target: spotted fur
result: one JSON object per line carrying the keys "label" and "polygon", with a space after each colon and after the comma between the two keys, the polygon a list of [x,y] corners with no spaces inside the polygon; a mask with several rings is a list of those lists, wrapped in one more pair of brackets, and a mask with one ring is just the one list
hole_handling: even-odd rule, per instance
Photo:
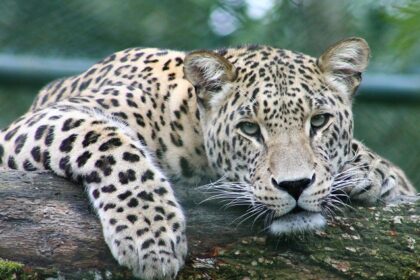
{"label": "spotted fur", "polygon": [[401,170],[372,152],[353,138],[352,99],[367,65],[370,50],[363,39],[351,38],[333,45],[318,59],[299,53],[267,46],[253,46],[186,53],[167,50],[135,48],[116,53],[97,63],[82,74],[53,82],[42,89],[28,112],[0,133],[0,165],[11,169],[32,170],[50,170],[86,187],[91,201],[102,223],[104,237],[114,256],[120,264],[130,267],[136,275],[145,279],[174,278],[184,262],[187,250],[184,215],[172,189],[170,180],[176,178],[188,185],[206,179],[217,181],[206,188],[219,192],[219,197],[232,198],[232,204],[249,204],[254,213],[271,217],[270,231],[275,234],[321,227],[329,210],[337,206],[339,193],[371,203],[381,200],[390,200],[402,194],[414,194],[414,189]]}

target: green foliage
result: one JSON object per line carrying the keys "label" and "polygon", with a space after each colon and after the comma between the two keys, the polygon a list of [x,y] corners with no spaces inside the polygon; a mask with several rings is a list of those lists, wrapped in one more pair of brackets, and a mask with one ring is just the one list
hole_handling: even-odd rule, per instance
{"label": "green foliage", "polygon": [[[318,56],[328,44],[348,36],[362,36],[368,40],[373,50],[373,67],[382,71],[384,65],[395,65],[394,69],[388,66],[385,70],[393,69],[394,72],[407,69],[414,63],[410,55],[396,58],[395,53],[400,51],[400,45],[404,48],[411,47],[410,52],[419,55],[420,51],[414,47],[414,42],[419,40],[419,3],[403,0],[382,1],[290,0],[181,0],[177,1],[163,0],[156,1],[138,0],[115,1],[111,0],[83,0],[61,1],[35,0],[2,0],[0,11],[0,52],[19,53],[31,53],[43,56],[62,56],[100,58],[117,50],[135,46],[148,46],[179,49],[190,49],[213,48],[250,43],[260,43],[298,50]],[[396,40],[398,44],[388,44]]]}
{"label": "green foliage", "polygon": [[392,41],[392,48],[396,50],[398,54],[405,58],[405,60],[409,59],[412,61],[420,62],[420,2],[413,2],[408,5],[399,8],[399,13],[388,18],[389,22],[395,25],[397,30],[395,35]]}

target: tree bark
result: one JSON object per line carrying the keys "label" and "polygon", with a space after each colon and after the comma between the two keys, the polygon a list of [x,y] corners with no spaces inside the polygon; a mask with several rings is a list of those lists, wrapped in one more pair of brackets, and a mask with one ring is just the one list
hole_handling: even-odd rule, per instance
{"label": "tree bark", "polygon": [[[262,233],[260,224],[252,225],[252,220],[239,225],[231,222],[243,213],[243,209],[225,209],[216,203],[201,203],[207,196],[193,187],[177,186],[176,193],[187,213],[189,247],[190,253],[185,267],[179,275],[179,279],[262,279],[413,279],[419,278],[419,203],[389,207],[358,207],[336,217],[323,232],[279,238],[267,237]],[[130,272],[115,262],[104,241],[100,224],[92,209],[82,188],[47,172],[33,172],[5,171],[0,173],[0,279],[17,279],[30,276],[34,279],[43,279],[49,276],[63,276],[67,279],[96,279],[99,275],[103,279],[130,279]]]}

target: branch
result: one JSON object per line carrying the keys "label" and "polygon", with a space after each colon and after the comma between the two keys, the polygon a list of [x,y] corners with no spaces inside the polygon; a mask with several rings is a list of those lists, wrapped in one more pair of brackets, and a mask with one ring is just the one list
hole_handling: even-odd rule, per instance
{"label": "branch", "polygon": [[[207,197],[193,188],[177,186],[176,193],[187,213],[189,246],[190,255],[185,268],[181,272],[179,279],[197,279],[199,275],[213,279],[241,279],[246,276],[255,279],[311,279],[341,279],[352,277],[359,279],[401,279],[418,278],[419,232],[418,203],[390,208],[365,208],[359,207],[343,216],[337,216],[325,231],[308,235],[285,238],[266,238],[261,232],[261,225],[255,225],[251,231],[251,222],[237,226],[230,223],[241,214],[241,210],[227,210],[214,203],[198,204]],[[113,259],[102,237],[101,226],[92,209],[82,188],[47,172],[28,173],[16,171],[0,172],[0,174],[0,280],[27,275],[39,280],[58,273],[69,279],[78,279],[99,273],[108,279],[131,277],[129,271],[119,266]],[[19,263],[7,263],[1,259],[14,261]]]}

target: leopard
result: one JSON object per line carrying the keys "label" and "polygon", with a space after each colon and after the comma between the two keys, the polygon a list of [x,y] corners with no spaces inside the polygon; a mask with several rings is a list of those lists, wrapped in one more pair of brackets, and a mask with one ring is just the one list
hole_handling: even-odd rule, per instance
{"label": "leopard", "polygon": [[204,180],[209,183],[206,187],[237,203],[244,204],[264,215],[271,217],[267,231],[274,236],[320,229],[325,226],[331,210],[341,206],[346,199],[372,204],[392,201],[401,197],[415,194],[415,188],[401,169],[372,151],[353,137],[353,120],[352,105],[370,58],[370,49],[364,38],[352,37],[340,41],[327,48],[319,57],[313,57],[299,52],[262,45],[254,45],[187,52],[153,48],[132,48],[112,54],[80,74],[54,81],[42,88],[28,111],[0,132],[0,167],[28,171],[49,170],[84,187],[102,226],[104,239],[118,263],[131,269],[134,275],[143,279],[174,279],[183,266],[187,255],[186,218],[175,192],[174,182],[194,187]]}

